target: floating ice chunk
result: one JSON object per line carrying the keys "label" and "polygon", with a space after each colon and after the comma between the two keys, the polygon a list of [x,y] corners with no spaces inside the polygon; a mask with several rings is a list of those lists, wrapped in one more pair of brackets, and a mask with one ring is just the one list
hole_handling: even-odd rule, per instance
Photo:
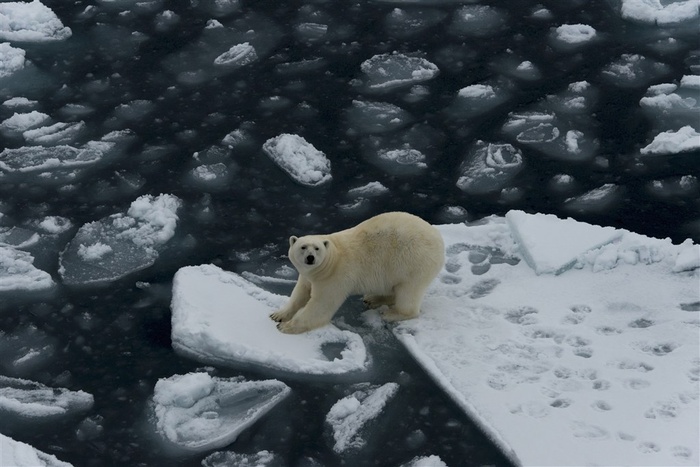
{"label": "floating ice chunk", "polygon": [[404,110],[397,106],[387,103],[362,101],[354,100],[351,107],[347,111],[347,117],[351,128],[360,133],[367,134],[388,132],[400,128],[409,124],[412,120],[411,116]]}
{"label": "floating ice chunk", "polygon": [[571,211],[580,212],[600,212],[611,209],[613,204],[618,201],[623,190],[621,186],[610,183],[590,190],[582,195],[566,200],[565,204],[565,208]]}
{"label": "floating ice chunk", "polygon": [[14,97],[9,99],[8,99],[2,103],[3,106],[12,109],[27,109],[35,107],[38,105],[38,101],[28,99],[24,97]]}
{"label": "floating ice chunk", "polygon": [[303,185],[313,187],[321,185],[331,180],[331,165],[324,153],[318,150],[301,136],[290,134],[282,134],[266,141],[263,146],[264,152],[283,170],[294,180]]}
{"label": "floating ice chunk", "polygon": [[675,154],[688,151],[692,151],[700,149],[700,134],[692,127],[688,125],[683,127],[677,131],[670,130],[657,135],[652,142],[639,151],[644,155]]}
{"label": "floating ice chunk", "polygon": [[564,24],[554,29],[552,33],[552,38],[555,46],[564,49],[577,48],[594,40],[597,36],[596,30],[591,26],[584,24]]}
{"label": "floating ice chunk", "polygon": [[153,420],[157,433],[170,443],[177,447],[187,451],[201,452],[226,446],[234,441],[241,432],[261,418],[289,394],[290,388],[278,380],[246,381],[236,378],[220,378],[212,377],[206,373],[189,373],[159,380],[155,386],[152,405]]}
{"label": "floating ice chunk", "polygon": [[459,90],[457,97],[454,102],[446,111],[452,118],[458,119],[463,118],[467,119],[480,116],[489,111],[506,102],[510,97],[510,92],[502,86],[496,84],[480,83],[467,86]]}
{"label": "floating ice chunk", "polygon": [[364,138],[362,142],[363,152],[368,161],[390,174],[398,176],[413,176],[421,174],[428,167],[438,151],[443,139],[442,134],[428,125],[422,124],[416,124],[408,129],[399,131],[386,135],[375,135]]}
{"label": "floating ice chunk", "polygon": [[255,48],[249,43],[245,41],[245,43],[234,45],[227,51],[223,53],[214,59],[214,64],[221,66],[230,66],[241,67],[249,64],[257,60],[258,58]]}
{"label": "floating ice chunk", "polygon": [[24,68],[25,64],[25,51],[22,49],[13,47],[8,43],[0,43],[0,79],[7,77]]}
{"label": "floating ice chunk", "polygon": [[399,387],[397,383],[387,383],[379,387],[371,386],[359,390],[335,403],[331,408],[326,417],[326,423],[331,427],[335,443],[333,448],[338,454],[349,450],[361,448],[366,442],[360,433],[367,423],[379,416],[388,402],[396,393]]}
{"label": "floating ice chunk", "polygon": [[686,0],[667,2],[659,0],[621,0],[621,11],[622,17],[631,20],[663,26],[667,26],[698,19],[699,15],[699,6],[697,0]]}
{"label": "floating ice chunk", "polygon": [[28,146],[15,149],[6,149],[0,153],[0,170],[12,173],[22,173],[43,172],[64,169],[81,168],[98,163],[115,144],[106,142],[91,142],[79,149],[68,145],[62,145],[50,147],[39,146],[35,147]]}
{"label": "floating ice chunk", "polygon": [[522,170],[524,166],[521,152],[510,144],[502,143],[489,143],[479,140],[473,145],[464,161],[460,170],[460,175],[457,181],[457,186],[468,194],[483,194],[500,190]]}
{"label": "floating ice chunk", "polygon": [[43,42],[63,40],[71,36],[71,29],[64,26],[60,20],[51,9],[37,0],[28,3],[22,2],[12,2],[0,3],[0,40],[27,42]]}
{"label": "floating ice chunk", "polygon": [[202,0],[193,4],[194,7],[202,10],[216,18],[220,18],[239,11],[241,7],[240,0]]}
{"label": "floating ice chunk", "polygon": [[229,178],[229,168],[224,164],[220,162],[219,163],[209,164],[205,164],[198,166],[191,171],[191,176],[195,183],[203,188],[223,188],[228,185]]}
{"label": "floating ice chunk", "polygon": [[348,195],[352,197],[373,197],[381,195],[389,192],[389,189],[380,182],[376,181],[374,182],[370,182],[366,185],[351,189],[348,191]]}
{"label": "floating ice chunk", "polygon": [[28,130],[39,127],[51,119],[46,113],[36,111],[32,111],[27,113],[14,113],[13,116],[8,118],[1,123],[0,124],[0,131],[8,133],[22,133]]}
{"label": "floating ice chunk", "polygon": [[552,215],[539,214],[535,215],[525,213],[521,211],[509,211],[506,215],[506,219],[516,242],[523,257],[533,270],[538,274],[560,274],[574,266],[579,256],[591,250],[616,240],[621,236],[622,232],[611,227],[603,227],[582,223],[570,218],[564,220]]}
{"label": "floating ice chunk", "polygon": [[54,420],[86,411],[92,408],[94,400],[92,395],[82,391],[72,391],[62,388],[52,388],[39,383],[27,380],[0,376],[0,412],[3,413],[5,423],[8,416],[16,421],[20,420],[43,421]]}
{"label": "floating ice chunk", "polygon": [[685,75],[681,78],[680,85],[683,88],[696,89],[700,89],[700,75]]}
{"label": "floating ice chunk", "polygon": [[177,211],[181,205],[181,201],[173,195],[162,194],[156,197],[149,195],[142,196],[134,201],[126,214],[115,214],[94,222],[83,225],[61,254],[59,271],[65,284],[78,285],[113,281],[131,273],[151,266],[156,260],[168,241],[173,237],[178,220]]}
{"label": "floating ice chunk", "polygon": [[[264,450],[254,454],[242,454],[230,451],[222,451],[213,453],[202,460],[202,467],[229,467],[233,466],[240,467],[277,467],[285,464],[276,454]],[[312,465],[307,466],[312,467]]]}
{"label": "floating ice chunk", "polygon": [[47,454],[25,443],[17,441],[0,433],[0,465],[4,466],[21,467],[73,467],[72,464],[58,460],[54,455]]}
{"label": "floating ice chunk", "polygon": [[436,455],[430,455],[432,456],[417,457],[413,459],[407,463],[402,465],[401,467],[448,467],[446,463],[442,461],[440,457]]}
{"label": "floating ice chunk", "polygon": [[490,6],[480,5],[466,5],[456,11],[454,15],[453,20],[449,27],[450,32],[459,36],[470,36],[483,37],[497,34],[505,24],[507,17],[505,13],[499,9]]}
{"label": "floating ice chunk", "polygon": [[586,81],[570,83],[567,89],[554,95],[547,95],[547,103],[554,111],[562,114],[575,115],[579,115],[587,118],[595,102],[598,92]]}
{"label": "floating ice chunk", "polygon": [[33,262],[34,258],[31,254],[0,244],[0,292],[19,291],[34,291],[47,290],[53,288],[55,284],[50,275],[47,273],[34,267]]}
{"label": "floating ice chunk", "polygon": [[30,324],[16,329],[11,333],[6,334],[0,331],[0,365],[4,373],[16,376],[23,376],[42,369],[51,362],[56,352],[56,341],[34,325]]}
{"label": "floating ice chunk", "polygon": [[602,72],[602,76],[611,83],[618,86],[632,88],[644,86],[669,73],[670,69],[668,65],[653,60],[638,54],[623,54],[620,58],[603,68]]}
{"label": "floating ice chunk", "polygon": [[446,13],[440,10],[427,8],[423,9],[409,9],[395,8],[385,17],[385,26],[389,34],[394,37],[401,38],[410,37],[438,24],[447,17]]}
{"label": "floating ice chunk", "polygon": [[[268,315],[283,305],[287,298],[267,292],[234,273],[226,272],[212,265],[182,268],[176,273],[173,284],[172,317],[172,344],[177,352],[201,362],[239,367],[253,367],[291,374],[339,374],[364,371],[367,367],[366,350],[362,340],[358,335],[348,331],[341,331],[331,325],[300,335],[288,335],[279,332]],[[328,359],[323,352],[328,345],[344,347],[338,358]]]}
{"label": "floating ice chunk", "polygon": [[74,123],[66,123],[60,122],[49,126],[28,130],[23,132],[23,136],[28,143],[37,145],[52,146],[73,143],[85,129],[86,125],[83,121]]}
{"label": "floating ice chunk", "polygon": [[434,78],[439,72],[438,67],[434,64],[423,58],[410,56],[394,52],[390,54],[375,55],[361,64],[361,71],[366,75],[368,89],[374,91],[385,91],[426,81]]}

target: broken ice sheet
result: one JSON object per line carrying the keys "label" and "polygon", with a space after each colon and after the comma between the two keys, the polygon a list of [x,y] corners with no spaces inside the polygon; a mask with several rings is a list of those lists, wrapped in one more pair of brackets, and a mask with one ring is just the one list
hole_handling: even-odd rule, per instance
{"label": "broken ice sheet", "polygon": [[177,211],[181,205],[181,201],[173,195],[162,194],[158,196],[144,195],[133,201],[127,213],[114,214],[97,221],[86,224],[81,227],[61,255],[59,272],[65,283],[71,285],[81,285],[113,281],[129,274],[151,266],[156,260],[166,244],[174,235],[178,220]]}
{"label": "broken ice sheet", "polygon": [[161,379],[156,383],[151,405],[151,419],[157,433],[172,446],[187,451],[200,452],[220,448],[232,443],[243,430],[249,427],[284,399],[290,393],[290,388],[278,380],[248,381],[238,378],[223,378],[213,377],[206,373],[189,373]]}
{"label": "broken ice sheet", "polygon": [[46,467],[72,467],[72,463],[62,462],[53,455],[45,453],[25,443],[13,439],[0,433],[0,465],[16,467],[35,467],[39,466]]}
{"label": "broken ice sheet", "polygon": [[71,37],[72,33],[71,28],[65,27],[53,11],[38,0],[30,2],[8,2],[0,3],[0,40],[20,42],[43,42],[60,41]]}
{"label": "broken ice sheet", "polygon": [[202,460],[202,467],[278,467],[285,464],[277,455],[266,450],[257,453],[248,455],[229,451],[222,451],[213,453]]}
{"label": "broken ice sheet", "polygon": [[303,185],[313,187],[327,183],[332,179],[330,162],[323,152],[318,150],[301,136],[292,134],[282,134],[266,141],[263,146],[263,151],[283,170],[295,181]]}
{"label": "broken ice sheet", "polygon": [[0,375],[0,412],[2,420],[0,426],[13,423],[54,421],[59,418],[70,416],[91,409],[94,402],[93,396],[83,391],[73,391],[63,388],[55,388],[46,386],[40,383],[23,379],[13,378]]}
{"label": "broken ice sheet", "polygon": [[371,421],[378,417],[390,399],[395,395],[399,388],[397,383],[387,383],[379,387],[375,386],[363,385],[364,387],[341,399],[332,406],[326,417],[326,423],[330,426],[335,442],[333,448],[338,454],[350,449],[358,449],[365,445],[366,441],[362,433],[363,428]]}

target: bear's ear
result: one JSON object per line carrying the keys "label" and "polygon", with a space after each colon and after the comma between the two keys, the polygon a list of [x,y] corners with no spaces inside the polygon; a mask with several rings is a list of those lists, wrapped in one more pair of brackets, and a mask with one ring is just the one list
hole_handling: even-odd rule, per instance
{"label": "bear's ear", "polygon": [[294,245],[294,244],[298,239],[299,238],[295,236],[291,236],[290,235],[289,240],[290,247]]}
{"label": "bear's ear", "polygon": [[328,247],[330,242],[328,241],[330,240],[324,240],[323,243],[324,247],[328,248],[326,247]]}

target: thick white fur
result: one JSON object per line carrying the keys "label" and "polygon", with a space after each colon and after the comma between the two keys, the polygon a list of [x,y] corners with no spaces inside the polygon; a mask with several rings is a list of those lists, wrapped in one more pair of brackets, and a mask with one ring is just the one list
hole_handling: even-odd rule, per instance
{"label": "thick white fur", "polygon": [[[444,265],[444,243],[438,230],[417,216],[401,212],[390,212],[373,217],[349,229],[326,235],[311,235],[298,238],[290,237],[289,258],[300,274],[288,303],[282,308],[269,316],[279,322],[278,327],[282,332],[295,334],[304,332],[327,324],[348,296],[361,293],[367,306],[374,308],[387,304],[389,308],[383,315],[384,320],[393,321],[413,318],[418,315],[425,291]],[[313,264],[306,263],[309,256],[313,256]]]}

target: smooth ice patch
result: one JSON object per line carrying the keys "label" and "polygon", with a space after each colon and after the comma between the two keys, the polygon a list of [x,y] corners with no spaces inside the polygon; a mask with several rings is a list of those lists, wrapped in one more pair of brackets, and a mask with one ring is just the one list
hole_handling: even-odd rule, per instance
{"label": "smooth ice patch", "polygon": [[162,194],[158,196],[147,195],[141,196],[131,203],[129,210],[125,213],[114,214],[97,221],[86,224],[81,227],[61,255],[59,272],[67,285],[82,285],[112,281],[150,266],[155,262],[167,243],[174,235],[178,220],[177,212],[183,202],[173,195]]}
{"label": "smooth ice patch", "polygon": [[387,383],[378,387],[369,386],[356,391],[335,403],[326,416],[326,422],[331,428],[335,443],[333,448],[338,454],[353,449],[358,449],[365,445],[366,441],[360,432],[367,423],[379,416],[389,400],[395,395],[399,388],[397,383]]}
{"label": "smooth ice patch", "polygon": [[21,467],[35,467],[39,466],[46,467],[72,467],[72,464],[58,460],[55,456],[43,452],[25,443],[13,439],[0,433],[0,465],[4,466]]}
{"label": "smooth ice patch", "polygon": [[332,179],[330,162],[323,152],[318,150],[314,146],[301,136],[292,134],[282,134],[266,141],[263,146],[264,152],[283,170],[294,180],[303,185],[313,187],[327,183]]}
{"label": "smooth ice patch", "polygon": [[572,267],[580,256],[590,250],[598,248],[619,238],[623,233],[611,227],[604,227],[583,223],[570,218],[565,220],[552,215],[538,214],[534,215],[519,211],[509,211],[506,215],[506,219],[521,254],[528,264],[538,274],[559,274]]}
{"label": "smooth ice patch", "polygon": [[520,172],[524,167],[522,153],[510,144],[504,143],[489,143],[479,140],[470,149],[462,165],[457,183],[458,188],[469,194],[484,194],[500,190]]}
{"label": "smooth ice patch", "polygon": [[[357,334],[347,331],[342,331],[331,325],[300,335],[290,335],[279,332],[274,321],[269,318],[269,314],[282,306],[288,298],[267,292],[236,274],[224,271],[214,265],[203,265],[182,268],[176,273],[173,283],[172,318],[172,341],[175,351],[202,362],[237,367],[253,367],[287,373],[318,375],[366,371],[368,364],[366,351],[363,341]],[[324,356],[324,347],[330,345],[344,347],[339,357],[330,360]]]}
{"label": "smooth ice patch", "polygon": [[242,431],[254,423],[282,401],[290,393],[290,388],[278,380],[246,381],[239,378],[224,378],[212,377],[206,373],[190,373],[161,379],[156,383],[152,400],[152,421],[158,434],[164,439],[178,448],[188,451],[200,452],[220,448],[232,443]]}
{"label": "smooth ice patch", "polygon": [[0,3],[0,40],[26,42],[42,42],[59,41],[69,38],[72,34],[71,29],[64,26],[52,10],[37,0],[28,3],[24,2],[10,2]]}
{"label": "smooth ice patch", "polygon": [[[578,266],[558,275],[538,274],[525,262],[493,263],[488,271],[475,278],[470,271],[470,260],[482,251],[515,252],[509,242],[512,222],[492,217],[475,226],[455,225],[438,226],[446,242],[446,267],[428,292],[419,318],[400,323],[393,331],[408,350],[455,402],[486,431],[516,465],[697,465],[700,458],[697,442],[700,437],[698,378],[700,367],[696,311],[700,270],[674,273],[674,267],[685,250],[693,258],[698,251],[689,239],[683,246],[620,230],[618,241],[586,254]],[[565,234],[546,246],[552,250],[580,250],[582,240],[599,234],[591,225],[539,215],[508,213],[507,218],[534,222],[532,231],[513,236],[545,241],[543,228],[556,231],[561,223]]]}

